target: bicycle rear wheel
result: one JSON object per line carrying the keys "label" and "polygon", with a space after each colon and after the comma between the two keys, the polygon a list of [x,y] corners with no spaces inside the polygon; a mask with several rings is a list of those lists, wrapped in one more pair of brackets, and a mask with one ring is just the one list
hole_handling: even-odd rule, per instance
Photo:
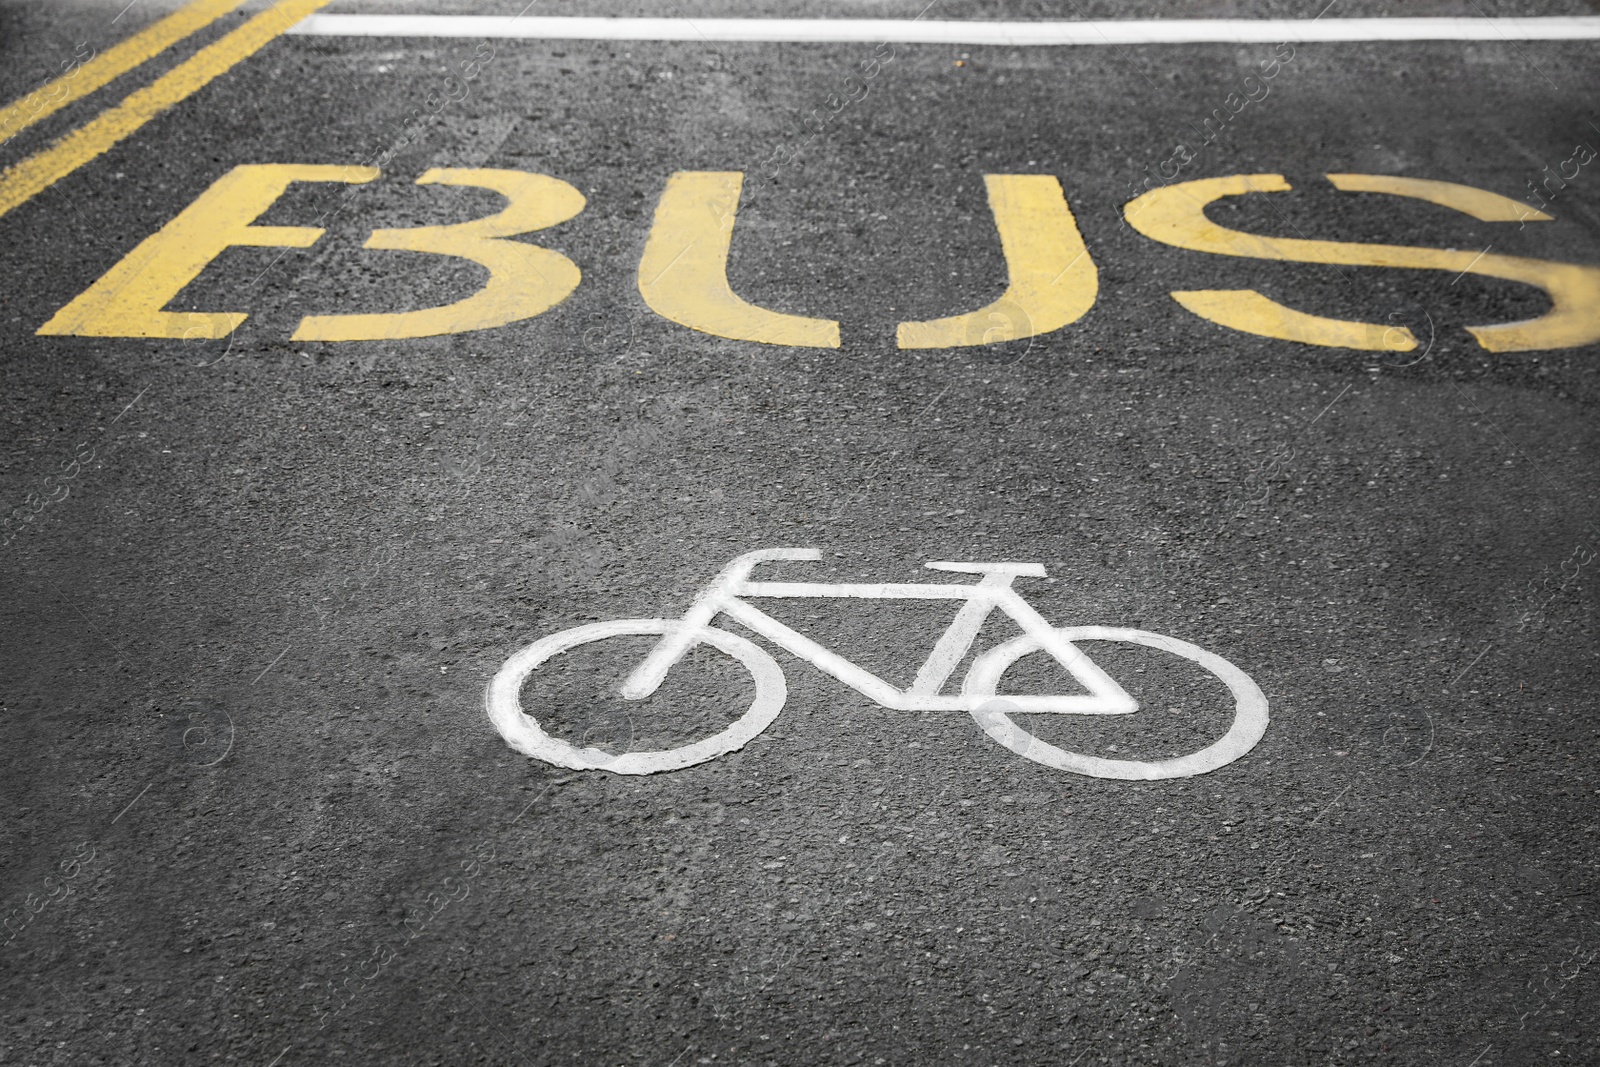
{"label": "bicycle rear wheel", "polygon": [[1002,746],[1041,764],[1089,776],[1128,780],[1152,780],[1191,776],[1210,772],[1243,756],[1263,737],[1268,721],[1267,697],[1248,675],[1222,657],[1172,637],[1134,629],[1095,626],[1063,627],[1056,631],[1068,641],[1100,640],[1129,642],[1155,648],[1195,662],[1225,684],[1235,699],[1234,717],[1229,729],[1220,739],[1200,751],[1165,760],[1147,761],[1107,759],[1064,750],[1035,736],[1009,718],[1004,698],[994,695],[1002,675],[1017,659],[1042,647],[1036,638],[1024,635],[987,651],[972,664],[963,687],[964,695],[981,699],[970,713],[985,733]]}
{"label": "bicycle rear wheel", "polygon": [[485,707],[491,721],[512,749],[549,763],[574,770],[604,769],[619,774],[641,775],[679,769],[701,763],[742,747],[770,725],[784,706],[787,687],[780,667],[768,653],[739,635],[711,627],[699,628],[696,643],[710,645],[739,661],[752,674],[756,693],[750,707],[740,718],[715,735],[689,745],[671,749],[615,754],[591,747],[579,747],[550,735],[521,706],[521,688],[528,675],[558,654],[583,644],[620,636],[669,634],[685,625],[678,620],[634,619],[588,624],[552,634],[522,649],[507,660],[486,689]]}

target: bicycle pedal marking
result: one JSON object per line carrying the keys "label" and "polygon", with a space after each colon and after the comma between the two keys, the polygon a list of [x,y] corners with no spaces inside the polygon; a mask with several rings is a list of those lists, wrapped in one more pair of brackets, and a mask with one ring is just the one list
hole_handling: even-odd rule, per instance
{"label": "bicycle pedal marking", "polygon": [[[1018,577],[1045,577],[1042,565],[1016,562],[970,563],[929,562],[928,569],[981,576],[971,583],[833,583],[753,580],[750,573],[762,562],[819,562],[818,549],[780,548],[747,552],[727,564],[678,619],[630,619],[586,624],[546,636],[513,654],[489,683],[484,699],[488,717],[509,745],[524,754],[564,768],[640,775],[687,768],[741,748],[774,722],[788,694],[783,671],[773,656],[750,639],[711,624],[721,614],[729,617],[762,638],[892,710],[966,712],[989,737],[1016,754],[1057,769],[1101,778],[1153,780],[1206,774],[1242,757],[1260,741],[1268,725],[1268,701],[1250,676],[1222,657],[1176,638],[1134,629],[1098,626],[1054,627],[1011,586]],[[644,700],[656,691],[672,668],[692,649],[705,645],[735,659],[751,674],[756,692],[749,708],[727,728],[692,744],[653,751],[615,753],[574,745],[551,735],[522,707],[521,688],[528,677],[551,659],[579,646],[623,636],[657,636],[656,644],[618,686],[623,699]],[[1010,717],[1019,714],[1123,715],[1138,711],[1138,703],[1075,643],[1081,641],[1118,641],[1148,647],[1191,661],[1221,681],[1236,700],[1231,725],[1222,737],[1201,750],[1171,759],[1149,761],[1108,759],[1064,750],[1035,737]],[[964,602],[907,689],[900,690],[751,604],[761,598],[947,599]],[[1000,696],[995,692],[1005,671],[1021,657],[1045,651],[1083,687],[1084,693]],[[943,689],[992,612],[1001,611],[1022,629],[1022,634],[975,657],[958,695],[944,695]]]}

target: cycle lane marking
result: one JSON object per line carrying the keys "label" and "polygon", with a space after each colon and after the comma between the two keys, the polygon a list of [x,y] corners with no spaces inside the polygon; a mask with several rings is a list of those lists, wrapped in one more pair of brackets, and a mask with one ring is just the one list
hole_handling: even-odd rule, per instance
{"label": "cycle lane marking", "polygon": [[[116,79],[244,4],[248,0],[194,0],[192,2],[15,101],[0,108],[0,143]],[[42,96],[43,103],[32,103]]]}
{"label": "cycle lane marking", "polygon": [[[1015,706],[1027,698],[994,698],[977,705],[971,715],[988,736],[1007,749],[1046,766],[1094,777],[1127,780],[1154,780],[1203,774],[1235,761],[1253,749],[1264,735],[1269,721],[1267,697],[1247,674],[1225,659],[1195,645],[1168,636],[1126,628],[1083,626],[1063,628],[1071,640],[1123,641],[1155,648],[1198,664],[1222,681],[1235,698],[1234,719],[1225,735],[1202,750],[1163,760],[1114,760],[1064,750],[1041,739],[1013,722],[1008,712],[1029,710]],[[992,696],[1005,669],[1038,642],[1028,634],[987,651],[969,671],[963,692],[975,697]]]}
{"label": "cycle lane marking", "polygon": [[0,172],[0,217],[7,213],[128,138],[153,119],[184,100],[280,36],[302,18],[327,4],[331,0],[280,0],[273,7],[256,16],[82,126],[59,138],[49,147]]}
{"label": "cycle lane marking", "polygon": [[1309,42],[1600,40],[1600,15],[1515,18],[1182,19],[1006,22],[1002,21],[879,19],[780,19],[542,16],[538,17],[388,14],[320,14],[311,16],[289,32],[300,36],[340,36],[778,43],[863,43],[950,44],[1020,46],[1089,46],[1155,44],[1221,44]]}
{"label": "cycle lane marking", "polygon": [[[485,714],[510,747],[528,756],[565,768],[639,775],[684,769],[740,749],[774,722],[787,700],[785,673],[771,654],[745,637],[711,625],[724,614],[796,658],[815,667],[890,711],[965,711],[989,737],[1007,749],[1047,766],[1092,777],[1150,781],[1208,773],[1243,757],[1262,739],[1268,723],[1268,699],[1249,676],[1224,658],[1176,638],[1134,629],[1091,626],[1055,628],[1010,587],[1016,577],[1044,577],[1042,565],[1004,562],[925,564],[931,569],[982,575],[977,583],[818,583],[755,581],[749,575],[760,563],[821,560],[817,549],[767,549],[746,553],[732,560],[701,590],[683,616],[673,619],[624,619],[586,624],[547,635],[511,655],[484,691]],[[528,678],[556,655],[579,646],[620,636],[660,636],[654,647],[624,679],[618,691],[625,700],[640,700],[655,692],[673,666],[698,644],[713,646],[739,661],[752,675],[756,692],[748,711],[715,735],[677,748],[616,754],[554,738],[522,707],[521,688]],[[1120,715],[1140,709],[1131,696],[1072,642],[1079,640],[1121,641],[1155,648],[1197,664],[1223,683],[1234,698],[1233,720],[1224,736],[1199,751],[1164,760],[1105,759],[1059,749],[1012,722],[1009,715],[1021,713]],[[902,691],[749,604],[765,597],[965,600],[910,688]],[[998,681],[1016,659],[1036,651],[1047,651],[1088,692],[1080,694],[997,696]],[[970,668],[960,696],[942,697],[937,691],[974,640],[987,615],[996,611],[1011,618],[1025,633],[980,655]]]}

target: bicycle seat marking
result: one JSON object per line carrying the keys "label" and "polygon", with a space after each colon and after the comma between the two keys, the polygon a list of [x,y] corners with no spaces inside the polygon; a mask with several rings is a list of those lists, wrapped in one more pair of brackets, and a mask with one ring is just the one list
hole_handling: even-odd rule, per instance
{"label": "bicycle seat marking", "polygon": [[[876,584],[755,581],[750,572],[763,561],[820,561],[820,550],[787,548],[752,551],[729,562],[679,619],[627,619],[583,625],[544,637],[511,656],[491,681],[484,697],[489,718],[513,750],[573,771],[599,769],[621,774],[647,774],[689,767],[743,747],[776,719],[787,697],[783,672],[773,657],[749,639],[711,625],[722,614],[891,710],[967,712],[991,739],[1014,752],[1050,767],[1095,777],[1140,780],[1185,777],[1210,772],[1247,754],[1263,736],[1268,722],[1268,700],[1251,678],[1225,659],[1181,640],[1141,630],[1101,626],[1053,627],[1011,587],[1017,577],[1045,577],[1040,564],[928,562],[929,569],[982,576],[970,584]],[[665,750],[612,754],[590,746],[581,748],[549,735],[521,705],[521,688],[528,675],[562,652],[592,642],[628,635],[659,635],[656,645],[619,685],[622,698],[640,701],[655,692],[673,666],[698,644],[717,649],[742,663],[755,680],[755,696],[748,710],[726,729],[693,744]],[[1018,713],[1120,715],[1138,712],[1137,702],[1073,642],[1090,640],[1126,642],[1153,648],[1194,662],[1224,682],[1235,701],[1233,722],[1221,738],[1199,751],[1169,759],[1149,761],[1101,758],[1063,750],[1032,735],[1009,717]],[[750,604],[760,598],[948,599],[964,602],[907,689],[900,690]],[[1043,651],[1051,656],[1086,690],[1080,694],[996,696],[1001,675],[1021,656]],[[1008,615],[1024,633],[975,657],[958,695],[941,692],[992,611]]]}

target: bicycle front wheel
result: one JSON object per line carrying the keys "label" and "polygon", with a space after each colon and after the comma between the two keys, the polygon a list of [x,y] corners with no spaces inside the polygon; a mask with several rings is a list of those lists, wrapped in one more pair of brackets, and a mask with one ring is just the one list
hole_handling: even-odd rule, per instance
{"label": "bicycle front wheel", "polygon": [[1033,735],[1009,718],[1004,698],[995,696],[1000,678],[1017,659],[1042,647],[1036,638],[1024,635],[998,646],[981,655],[969,670],[962,692],[976,701],[970,714],[989,737],[1013,752],[1045,765],[1089,776],[1128,780],[1155,780],[1204,774],[1236,760],[1252,749],[1264,734],[1268,721],[1267,697],[1248,675],[1225,659],[1189,643],[1167,636],[1141,630],[1095,626],[1063,627],[1056,632],[1069,641],[1122,641],[1147,646],[1193,661],[1223,682],[1235,699],[1234,718],[1226,734],[1202,750],[1172,759],[1149,761],[1107,759],[1064,750]]}
{"label": "bicycle front wheel", "polygon": [[591,747],[579,747],[550,735],[521,706],[521,688],[528,675],[558,654],[581,645],[616,637],[662,635],[678,632],[684,624],[678,620],[634,619],[588,624],[552,634],[520,650],[505,663],[486,689],[485,704],[489,719],[512,748],[533,758],[574,770],[604,769],[619,774],[643,775],[693,766],[740,748],[768,727],[780,712],[786,699],[786,683],[777,662],[759,647],[739,635],[711,627],[698,628],[695,643],[709,645],[738,660],[753,676],[756,693],[750,707],[739,719],[715,735],[686,746],[663,750],[615,754]]}

